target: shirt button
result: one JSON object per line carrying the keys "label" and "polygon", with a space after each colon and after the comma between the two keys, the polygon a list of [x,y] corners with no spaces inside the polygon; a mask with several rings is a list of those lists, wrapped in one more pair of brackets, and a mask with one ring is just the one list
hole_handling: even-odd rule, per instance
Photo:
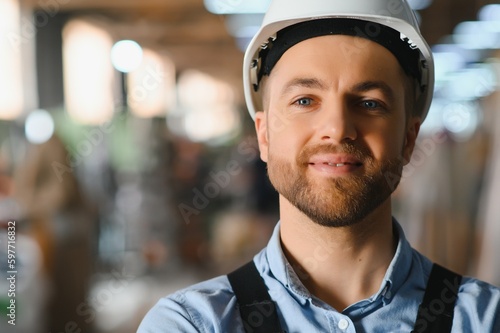
{"label": "shirt button", "polygon": [[345,319],[341,319],[338,323],[338,325],[339,329],[343,330],[343,331],[347,329],[349,325],[349,322]]}

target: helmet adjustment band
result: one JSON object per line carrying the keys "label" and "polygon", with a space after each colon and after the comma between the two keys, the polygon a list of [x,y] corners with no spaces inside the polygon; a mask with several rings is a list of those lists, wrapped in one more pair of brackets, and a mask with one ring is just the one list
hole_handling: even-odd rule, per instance
{"label": "helmet adjustment band", "polygon": [[275,65],[286,51],[293,46],[307,39],[328,35],[345,35],[365,38],[375,42],[383,46],[391,52],[397,59],[406,74],[416,79],[419,82],[422,92],[425,88],[427,65],[425,59],[421,54],[418,48],[405,36],[399,32],[387,26],[373,22],[356,19],[330,17],[332,18],[313,19],[293,25],[287,27],[277,32],[277,34],[269,37],[268,41],[262,44],[257,58],[252,63],[252,82],[254,91],[258,91],[262,77],[270,74]]}

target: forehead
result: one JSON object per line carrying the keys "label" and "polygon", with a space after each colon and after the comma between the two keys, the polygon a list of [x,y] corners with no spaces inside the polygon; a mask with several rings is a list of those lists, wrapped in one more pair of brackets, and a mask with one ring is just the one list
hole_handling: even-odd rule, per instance
{"label": "forehead", "polygon": [[394,55],[384,47],[372,41],[359,37],[340,35],[330,35],[308,39],[295,45],[284,53],[269,76],[270,81],[282,83],[287,80],[294,77],[319,77],[329,82],[357,82],[365,80],[383,80],[390,84],[398,85],[405,76],[403,70]]}

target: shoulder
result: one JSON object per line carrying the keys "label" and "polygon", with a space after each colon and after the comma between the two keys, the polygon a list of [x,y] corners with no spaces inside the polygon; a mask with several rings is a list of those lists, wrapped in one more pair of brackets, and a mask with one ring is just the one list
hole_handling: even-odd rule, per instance
{"label": "shoulder", "polygon": [[[461,327],[464,332],[500,332],[500,288],[475,278],[464,276],[461,281],[458,287],[458,297],[456,302],[454,320],[454,327]],[[414,249],[413,256],[414,270],[411,274],[420,275],[418,279],[418,285],[425,287],[429,278],[433,263],[426,257]],[[458,283],[458,281],[449,281],[450,284]],[[441,297],[449,297],[446,294]],[[450,285],[451,290],[455,288]]]}
{"label": "shoulder", "polygon": [[489,300],[500,300],[500,288],[492,285],[483,281],[470,277],[463,277],[461,285],[459,291],[459,295],[465,297],[472,297],[479,300],[483,302]]}
{"label": "shoulder", "polygon": [[236,299],[233,292],[226,275],[223,275],[191,286],[176,292],[160,299],[151,309],[144,318],[137,332],[139,333],[180,332],[225,332],[224,327],[229,323],[234,324],[234,320],[238,320],[239,316],[236,305]]}
{"label": "shoulder", "polygon": [[457,300],[456,309],[461,315],[463,327],[470,327],[475,332],[500,332],[500,288],[474,278],[464,277],[460,286]]}

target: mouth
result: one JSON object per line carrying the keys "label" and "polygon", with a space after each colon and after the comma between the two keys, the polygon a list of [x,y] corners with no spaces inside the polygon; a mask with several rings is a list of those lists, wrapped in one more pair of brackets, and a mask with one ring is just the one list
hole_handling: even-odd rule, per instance
{"label": "mouth", "polygon": [[310,158],[308,162],[308,166],[314,170],[321,173],[321,174],[334,176],[347,175],[360,170],[363,164],[360,160],[352,155],[324,154],[315,155]]}
{"label": "mouth", "polygon": [[326,162],[320,163],[314,163],[310,162],[309,165],[314,165],[321,164],[330,166],[335,167],[353,166],[362,166],[362,163],[358,162],[354,163],[347,162],[339,163]]}

